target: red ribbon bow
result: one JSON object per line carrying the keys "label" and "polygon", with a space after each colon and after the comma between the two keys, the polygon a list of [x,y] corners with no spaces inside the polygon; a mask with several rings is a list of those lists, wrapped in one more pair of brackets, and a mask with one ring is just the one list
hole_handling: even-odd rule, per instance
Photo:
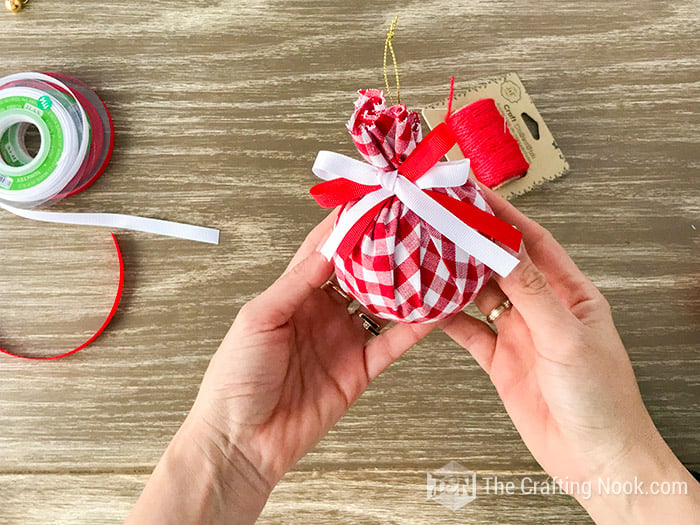
{"label": "red ribbon bow", "polygon": [[[439,192],[425,189],[425,193],[469,226],[481,233],[517,252],[520,246],[522,235],[517,229],[504,221],[470,203],[464,202]],[[422,140],[404,162],[397,168],[399,173],[414,183],[436,164],[455,144],[457,140],[451,125],[452,120],[439,124]],[[318,183],[310,189],[310,194],[322,208],[332,208],[353,202],[381,187],[369,186],[342,178]],[[348,256],[374,221],[378,212],[388,199],[376,205],[358,220],[342,241],[337,252],[342,259]]]}

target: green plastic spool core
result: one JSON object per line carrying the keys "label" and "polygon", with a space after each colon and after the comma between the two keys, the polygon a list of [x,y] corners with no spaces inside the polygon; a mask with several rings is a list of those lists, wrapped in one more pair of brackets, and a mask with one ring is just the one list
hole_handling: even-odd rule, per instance
{"label": "green plastic spool core", "polygon": [[[37,100],[24,96],[11,96],[0,99],[0,175],[10,179],[12,184],[4,190],[17,191],[35,187],[45,180],[55,171],[63,153],[64,143],[64,135],[59,121],[52,109],[42,110],[38,107]],[[37,155],[33,158],[28,157],[19,144],[20,136],[19,132],[21,123],[33,124],[38,129],[41,137],[41,145]]]}

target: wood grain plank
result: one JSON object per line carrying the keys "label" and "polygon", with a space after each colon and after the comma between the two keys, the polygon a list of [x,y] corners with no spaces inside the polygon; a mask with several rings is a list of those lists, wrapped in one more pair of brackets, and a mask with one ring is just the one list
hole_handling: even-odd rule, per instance
{"label": "wood grain plank", "polygon": [[[106,0],[78,0],[70,3],[33,0],[21,16],[0,15],[0,44],[5,51],[1,73],[35,70],[64,72],[86,81],[103,97],[114,117],[117,139],[112,163],[102,179],[87,192],[60,203],[56,209],[131,213],[216,226],[222,229],[222,245],[214,247],[126,232],[119,235],[128,271],[124,299],[110,330],[87,350],[62,363],[40,364],[0,358],[0,483],[50,498],[0,496],[0,519],[4,522],[93,523],[119,521],[189,408],[206,365],[239,307],[266,287],[282,269],[306,233],[324,215],[308,197],[311,163],[319,148],[354,154],[344,128],[357,88],[380,87],[383,34],[396,11],[401,15],[395,44],[400,64],[403,101],[415,109],[444,98],[451,73],[461,82],[518,71],[572,166],[570,174],[514,201],[520,209],[549,228],[609,299],[653,418],[681,459],[700,470],[700,342],[699,202],[700,60],[694,52],[700,20],[695,0],[672,3],[594,0],[582,3],[413,0],[379,7],[373,2],[219,0],[198,4],[158,0],[134,7]],[[435,332],[384,374],[276,492],[262,522],[413,522],[586,523],[587,518],[567,499],[501,499],[468,506],[470,514],[449,515],[412,492],[427,471],[454,459],[479,472],[535,472],[538,468],[520,440],[487,378],[466,353]],[[0,343],[31,352],[68,347],[88,334],[99,320],[114,288],[113,257],[107,232],[36,224],[3,214],[0,220]],[[75,471],[77,492],[64,482]]]}

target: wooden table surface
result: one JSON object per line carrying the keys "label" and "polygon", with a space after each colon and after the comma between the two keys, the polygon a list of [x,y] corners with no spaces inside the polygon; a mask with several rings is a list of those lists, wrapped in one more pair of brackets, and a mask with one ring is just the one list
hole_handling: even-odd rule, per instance
{"label": "wooden table surface", "polygon": [[[127,271],[124,297],[116,317],[104,335],[88,349],[60,362],[28,362],[0,355],[0,522],[4,524],[71,524],[120,523],[136,499],[152,469],[194,399],[202,373],[239,307],[266,287],[280,273],[308,230],[325,215],[307,195],[314,180],[309,168],[319,148],[354,154],[345,126],[358,88],[383,86],[381,67],[384,34],[393,15],[401,14],[395,45],[400,64],[403,101],[416,110],[445,97],[450,74],[460,83],[517,70],[572,166],[569,175],[514,200],[520,209],[549,228],[609,299],[652,417],[678,456],[693,469],[700,469],[700,275],[697,262],[700,219],[698,180],[700,72],[697,44],[700,19],[697,1],[500,2],[420,0],[398,2],[221,0],[208,2],[76,0],[33,0],[22,14],[0,13],[1,75],[24,71],[57,71],[74,76],[94,87],[112,111],[117,133],[113,160],[105,175],[88,191],[58,204],[55,210],[123,212],[219,227],[223,238],[219,247],[128,232],[119,233]],[[456,513],[426,499],[426,474],[453,460],[484,476],[546,478],[517,435],[488,379],[467,353],[436,332],[418,345],[373,384],[351,411],[273,492],[260,523],[446,523],[590,523],[588,516],[568,496],[482,495]],[[116,287],[116,261],[107,231],[36,223],[0,213],[0,346],[28,353],[72,348],[99,326]]]}

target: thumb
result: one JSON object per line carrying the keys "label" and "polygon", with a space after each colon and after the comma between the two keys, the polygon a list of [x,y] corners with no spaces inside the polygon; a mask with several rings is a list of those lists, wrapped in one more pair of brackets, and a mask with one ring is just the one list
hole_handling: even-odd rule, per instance
{"label": "thumb", "polygon": [[546,338],[542,342],[552,343],[551,337],[560,331],[562,325],[566,326],[576,319],[550,286],[545,276],[534,263],[527,253],[523,244],[519,256],[520,262],[507,277],[496,277],[497,283],[527,324],[534,339],[540,336]]}
{"label": "thumb", "polygon": [[239,318],[247,319],[261,331],[273,329],[285,324],[314,291],[318,289],[330,276],[332,272],[332,264],[320,252],[313,252],[280,277],[264,292],[244,306],[239,313]]}

